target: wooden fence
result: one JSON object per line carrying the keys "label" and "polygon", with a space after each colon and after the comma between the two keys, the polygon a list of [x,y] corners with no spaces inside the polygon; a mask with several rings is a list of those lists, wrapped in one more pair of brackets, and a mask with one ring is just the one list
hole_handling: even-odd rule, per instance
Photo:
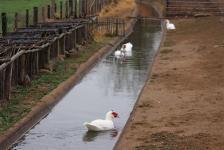
{"label": "wooden fence", "polygon": [[[70,0],[60,4],[60,18],[48,21],[45,21],[45,14],[42,13],[43,20],[39,21],[40,16],[38,7],[33,7],[33,23],[31,24],[29,19],[30,12],[26,9],[25,22],[25,27],[19,27],[17,17],[15,17],[15,32],[7,32],[7,14],[3,12],[1,16],[2,20],[2,37],[0,37],[0,103],[9,100],[12,87],[19,85],[27,86],[38,72],[39,73],[41,69],[45,69],[52,70],[60,55],[64,57],[72,51],[78,52],[77,46],[83,44],[92,39],[91,35],[93,31],[106,29],[109,35],[124,35],[124,28],[125,24],[123,20],[118,18],[109,18],[105,20],[98,20],[95,16],[104,6],[109,4],[112,0],[83,0],[81,4],[77,7],[76,1]],[[57,5],[53,2],[51,4],[55,7],[48,6],[47,16],[51,18],[56,16],[51,15],[52,9],[56,10]],[[66,7],[66,11],[62,10],[64,3]]]}
{"label": "wooden fence", "polygon": [[125,23],[124,19],[118,18],[113,17],[112,19],[111,17],[109,18],[98,19],[93,23],[95,23],[97,27],[96,30],[98,32],[105,33],[107,35],[112,36],[116,35],[114,36],[124,36],[125,34]]}

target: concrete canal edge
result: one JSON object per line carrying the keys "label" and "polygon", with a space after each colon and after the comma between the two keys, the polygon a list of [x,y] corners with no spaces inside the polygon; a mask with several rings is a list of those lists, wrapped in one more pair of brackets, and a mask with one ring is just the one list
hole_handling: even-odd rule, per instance
{"label": "concrete canal edge", "polygon": [[[70,77],[70,78],[63,82],[55,89],[47,95],[42,98],[32,109],[27,115],[18,122],[11,127],[2,135],[0,135],[0,150],[5,150],[9,148],[27,132],[43,119],[45,117],[49,114],[52,109],[69,91],[73,87],[85,76],[87,72],[108,53],[111,51],[115,50],[121,42],[125,40],[133,31],[133,28],[136,22],[136,20],[132,19],[128,24],[126,31],[126,35],[122,37],[118,37],[113,40],[107,44],[107,45],[100,49],[93,55],[84,63],[80,65],[75,74]],[[138,12],[136,7],[133,13],[132,16],[137,16]]]}
{"label": "concrete canal edge", "polygon": [[[156,53],[153,59],[153,61],[151,67],[149,67],[147,74],[147,78],[143,86],[143,87],[140,92],[136,101],[128,119],[119,137],[119,138],[116,143],[113,149],[116,150],[120,150],[119,145],[121,141],[121,140],[124,136],[124,135],[127,131],[127,127],[130,123],[131,122],[131,118],[133,118],[133,114],[134,114],[137,107],[137,105],[139,102],[141,96],[143,92],[146,87],[146,84],[149,79],[150,79],[151,75],[152,68],[158,55],[159,54],[162,47],[163,46],[166,39],[166,32],[167,32],[165,27],[165,23],[163,21],[161,25],[162,29],[162,38],[160,44]],[[149,6],[150,7],[156,11],[160,18],[162,18],[164,14],[159,10],[158,11],[158,7],[153,5],[152,3],[148,2],[147,2],[144,0],[142,0],[141,3],[142,3]]]}

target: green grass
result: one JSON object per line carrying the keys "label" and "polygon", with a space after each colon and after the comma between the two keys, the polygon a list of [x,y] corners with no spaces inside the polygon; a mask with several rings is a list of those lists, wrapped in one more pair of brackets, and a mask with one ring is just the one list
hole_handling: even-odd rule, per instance
{"label": "green grass", "polygon": [[22,12],[26,10],[24,9],[30,9],[34,7],[35,6],[43,6],[49,4],[50,4],[51,0],[0,0],[1,5],[0,6],[0,12],[9,12],[7,13]]}
{"label": "green grass", "polygon": [[1,108],[0,109],[0,133],[2,133],[10,127],[27,114],[36,103],[40,101],[41,98],[49,93],[54,89],[62,82],[69,78],[70,76],[74,74],[80,64],[84,63],[88,58],[100,48],[102,47],[112,39],[111,37],[106,37],[100,42],[93,42],[85,47],[84,49],[78,56],[74,57],[67,58],[63,61],[58,62],[55,68],[55,71],[47,73],[37,75],[35,80],[33,80],[31,86],[27,87],[22,86],[18,86],[14,89],[13,90],[11,99],[9,103]]}
{"label": "green grass", "polygon": [[[51,0],[0,0],[0,15],[3,12],[7,13],[8,21],[8,30],[11,31],[12,31],[14,22],[14,16],[15,12],[19,13],[19,25],[21,26],[25,25],[25,13],[26,9],[29,9],[30,11],[30,20],[32,20],[33,7],[36,7],[34,6],[41,8],[43,6],[45,6],[51,3]],[[56,0],[57,4],[58,3],[61,1],[65,1],[63,0]],[[1,26],[1,20],[0,22],[0,33],[2,29]],[[38,14],[41,14],[41,9],[39,11],[40,13]]]}

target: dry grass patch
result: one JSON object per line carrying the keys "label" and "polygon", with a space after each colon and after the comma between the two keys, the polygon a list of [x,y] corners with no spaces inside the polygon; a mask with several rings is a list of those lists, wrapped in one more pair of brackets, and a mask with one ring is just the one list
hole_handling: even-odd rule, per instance
{"label": "dry grass patch", "polygon": [[136,4],[134,0],[120,0],[116,3],[113,3],[110,5],[104,8],[99,15],[99,18],[114,17],[118,17],[125,18],[131,15],[133,12],[136,6]]}

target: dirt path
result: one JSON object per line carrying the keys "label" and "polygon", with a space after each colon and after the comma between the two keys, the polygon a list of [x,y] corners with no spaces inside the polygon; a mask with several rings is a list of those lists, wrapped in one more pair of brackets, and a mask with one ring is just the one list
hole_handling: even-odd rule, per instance
{"label": "dirt path", "polygon": [[207,149],[216,150],[220,150],[224,149],[224,18],[214,18],[210,18],[187,19],[173,20],[177,27],[176,32],[168,32],[165,43],[160,52],[153,67],[152,75],[151,79],[147,82],[146,86],[128,125],[123,136],[115,149],[122,150],[133,150],[131,149],[142,150],[166,149],[173,150],[203,150]]}

